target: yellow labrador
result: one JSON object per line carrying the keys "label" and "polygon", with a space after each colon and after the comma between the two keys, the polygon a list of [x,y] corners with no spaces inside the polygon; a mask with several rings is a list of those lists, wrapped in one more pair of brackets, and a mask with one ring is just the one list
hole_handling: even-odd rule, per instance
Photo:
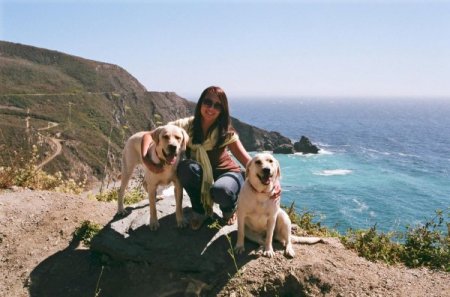
{"label": "yellow labrador", "polygon": [[274,254],[272,243],[273,239],[280,241],[285,248],[285,255],[289,257],[294,257],[295,253],[291,243],[306,243],[310,244],[321,242],[323,239],[312,237],[300,237],[291,235],[291,222],[289,217],[285,211],[280,208],[280,199],[271,199],[275,184],[278,183],[281,175],[279,163],[271,154],[265,153],[261,153],[252,158],[246,169],[246,179],[243,187],[239,195],[237,210],[238,230],[237,242],[234,250],[239,254],[245,250],[244,245],[244,237],[245,237],[265,247],[262,255],[273,258]]}
{"label": "yellow labrador", "polygon": [[[183,129],[173,125],[167,125],[156,128],[151,134],[153,141],[150,145],[146,158],[150,158],[153,163],[162,165],[163,171],[159,173],[152,172],[145,167],[144,186],[148,192],[150,212],[150,222],[149,226],[151,230],[157,230],[159,227],[156,208],[156,201],[157,189],[159,185],[167,185],[173,182],[176,201],[176,218],[178,227],[185,227],[187,223],[183,217],[182,204],[183,189],[177,177],[176,170],[181,154],[186,150],[186,146],[188,142],[188,135]],[[121,183],[118,200],[118,214],[125,214],[123,199],[125,190],[136,166],[143,163],[141,155],[141,144],[143,136],[148,132],[143,131],[132,135],[127,141],[123,152],[122,161],[122,166]]]}

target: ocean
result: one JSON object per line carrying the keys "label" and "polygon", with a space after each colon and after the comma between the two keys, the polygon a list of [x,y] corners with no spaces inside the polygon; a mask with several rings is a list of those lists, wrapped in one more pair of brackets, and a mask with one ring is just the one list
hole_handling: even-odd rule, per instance
{"label": "ocean", "polygon": [[366,229],[376,225],[379,231],[404,231],[407,225],[418,225],[434,217],[436,209],[447,210],[450,206],[450,100],[364,99],[299,99],[266,100],[246,99],[230,99],[230,109],[232,116],[252,125],[271,131],[277,131],[297,142],[303,134],[322,149],[318,155],[289,155],[275,154],[281,165],[282,177],[282,204],[290,205],[293,201],[297,212],[308,211],[315,213],[322,224],[344,233],[349,228]]}

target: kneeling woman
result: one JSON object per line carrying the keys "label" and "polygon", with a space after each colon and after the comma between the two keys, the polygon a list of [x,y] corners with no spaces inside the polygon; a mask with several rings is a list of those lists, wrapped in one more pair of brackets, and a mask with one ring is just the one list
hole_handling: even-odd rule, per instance
{"label": "kneeling woman", "polygon": [[[180,119],[171,123],[184,128],[190,136],[187,152],[188,159],[181,161],[178,167],[178,176],[181,183],[190,197],[193,213],[190,223],[192,229],[196,230],[200,228],[207,217],[213,214],[213,202],[218,203],[223,214],[224,221],[228,224],[233,224],[236,219],[235,212],[239,193],[244,181],[241,168],[232,158],[228,151],[245,167],[251,158],[243,146],[231,125],[228,102],[225,92],[220,87],[210,86],[202,92],[197,104],[194,117]],[[148,147],[151,141],[151,137],[149,133],[144,138],[142,144],[142,156],[146,156]],[[147,158],[143,158],[146,165],[152,171],[158,170],[152,163],[145,162]]]}

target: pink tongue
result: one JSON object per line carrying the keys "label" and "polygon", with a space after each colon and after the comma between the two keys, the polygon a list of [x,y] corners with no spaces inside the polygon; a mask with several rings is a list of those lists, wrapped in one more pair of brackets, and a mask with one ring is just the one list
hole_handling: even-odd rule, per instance
{"label": "pink tongue", "polygon": [[176,157],[170,157],[166,159],[166,160],[168,164],[173,165],[176,161]]}

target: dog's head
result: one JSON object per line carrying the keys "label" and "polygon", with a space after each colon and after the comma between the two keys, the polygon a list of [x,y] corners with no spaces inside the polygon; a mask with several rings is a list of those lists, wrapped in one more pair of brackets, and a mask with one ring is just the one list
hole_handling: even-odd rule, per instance
{"label": "dog's head", "polygon": [[167,125],[161,126],[156,129],[152,132],[152,138],[156,145],[156,151],[159,158],[165,160],[169,164],[174,165],[178,160],[178,158],[182,152],[186,150],[186,147],[189,140],[189,137],[185,130],[179,127],[174,125],[169,124]]}
{"label": "dog's head", "polygon": [[261,153],[254,156],[248,164],[246,168],[246,176],[251,185],[259,192],[267,192],[272,190],[276,181],[281,178],[281,173],[279,163],[271,154],[267,153]]}

